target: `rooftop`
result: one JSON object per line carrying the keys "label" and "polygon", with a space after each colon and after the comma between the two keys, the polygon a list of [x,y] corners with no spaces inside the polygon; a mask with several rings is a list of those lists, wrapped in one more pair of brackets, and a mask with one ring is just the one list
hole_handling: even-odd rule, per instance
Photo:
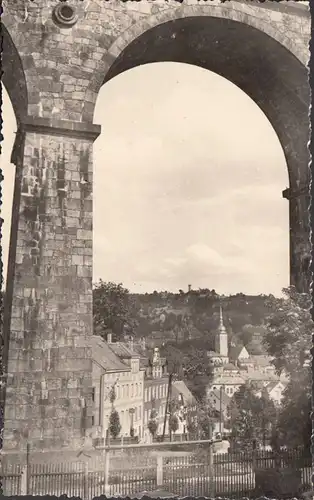
{"label": "rooftop", "polygon": [[235,376],[231,376],[224,374],[218,374],[216,378],[215,376],[213,381],[211,385],[244,385],[246,380],[242,377],[237,375]]}
{"label": "rooftop", "polygon": [[193,395],[184,382],[185,381],[174,381],[172,385],[172,389],[173,395],[178,395],[182,394],[184,401],[185,402],[191,404],[195,403],[195,399]]}
{"label": "rooftop", "polygon": [[240,344],[236,346],[232,346],[230,349],[230,358],[233,360],[237,360],[240,354],[244,347],[244,346]]}
{"label": "rooftop", "polygon": [[100,365],[104,370],[109,371],[129,371],[130,367],[123,363],[119,358],[113,351],[109,345],[102,337],[98,336],[92,336],[91,339],[92,355],[92,359]]}
{"label": "rooftop", "polygon": [[231,363],[226,363],[228,364],[223,365],[223,370],[226,371],[238,371],[238,369],[235,365]]}
{"label": "rooftop", "polygon": [[140,354],[133,349],[127,344],[122,342],[113,342],[108,345],[110,345],[110,349],[120,358],[128,359],[135,358],[139,359],[141,357]]}

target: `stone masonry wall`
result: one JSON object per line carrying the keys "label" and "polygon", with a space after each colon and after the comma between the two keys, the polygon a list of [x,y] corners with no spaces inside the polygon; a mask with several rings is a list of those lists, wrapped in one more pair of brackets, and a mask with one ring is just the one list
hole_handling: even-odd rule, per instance
{"label": "stone masonry wall", "polygon": [[20,183],[20,199],[12,306],[7,391],[6,398],[4,444],[5,451],[25,448],[27,440],[32,443],[32,449],[49,449],[67,447],[80,447],[85,436],[85,429],[90,427],[90,415],[87,411],[89,404],[91,381],[91,355],[88,339],[92,328],[92,141],[37,133],[26,133],[22,175],[18,175],[17,183]]}

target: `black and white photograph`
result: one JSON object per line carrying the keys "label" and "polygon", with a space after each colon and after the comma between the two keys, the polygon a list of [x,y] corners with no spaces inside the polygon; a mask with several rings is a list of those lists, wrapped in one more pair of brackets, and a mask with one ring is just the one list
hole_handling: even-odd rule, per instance
{"label": "black and white photograph", "polygon": [[1,440],[0,493],[6,497],[55,495],[82,498],[144,498],[305,499],[313,496],[311,443],[312,427],[312,359],[310,185],[310,90],[309,75],[311,15],[308,1],[204,0],[3,0],[1,19],[2,43],[1,240],[2,276],[1,301]]}

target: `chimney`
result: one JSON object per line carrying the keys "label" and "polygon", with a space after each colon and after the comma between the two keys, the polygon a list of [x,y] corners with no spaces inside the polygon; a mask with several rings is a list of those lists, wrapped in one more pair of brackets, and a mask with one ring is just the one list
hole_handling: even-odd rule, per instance
{"label": "chimney", "polygon": [[131,336],[129,340],[129,347],[131,350],[132,352],[133,350],[133,337]]}
{"label": "chimney", "polygon": [[110,332],[111,333],[107,333],[107,343],[110,344],[112,343],[112,333]]}
{"label": "chimney", "polygon": [[141,340],[142,348],[145,352],[146,346],[146,341],[145,337],[142,337],[142,342]]}
{"label": "chimney", "polygon": [[188,292],[191,292],[192,286],[190,283],[188,286]]}

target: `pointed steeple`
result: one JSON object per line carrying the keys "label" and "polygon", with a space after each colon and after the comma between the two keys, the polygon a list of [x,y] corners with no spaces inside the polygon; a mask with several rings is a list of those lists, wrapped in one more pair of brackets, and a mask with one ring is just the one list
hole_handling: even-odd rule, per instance
{"label": "pointed steeple", "polygon": [[224,334],[228,333],[227,332],[223,322],[223,316],[222,307],[220,304],[220,316],[219,329],[218,327],[219,333]]}
{"label": "pointed steeple", "polygon": [[223,314],[222,307],[220,304],[220,319],[219,324],[216,335],[216,342],[215,340],[216,348],[216,352],[222,357],[223,363],[227,363],[228,361],[228,334],[223,321]]}

